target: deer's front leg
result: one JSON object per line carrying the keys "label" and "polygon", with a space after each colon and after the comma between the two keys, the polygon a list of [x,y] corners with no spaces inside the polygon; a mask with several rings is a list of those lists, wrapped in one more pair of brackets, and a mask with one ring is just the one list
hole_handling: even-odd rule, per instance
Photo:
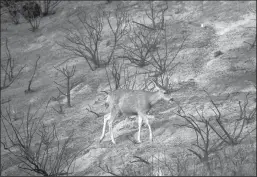
{"label": "deer's front leg", "polygon": [[113,130],[112,125],[113,121],[111,118],[108,123],[109,123],[109,130],[112,142],[114,143],[112,144],[116,144],[115,139],[114,141]]}
{"label": "deer's front leg", "polygon": [[142,136],[140,136],[142,123],[142,118],[139,114],[138,119],[138,142],[141,143],[140,137]]}
{"label": "deer's front leg", "polygon": [[148,115],[144,116],[144,121],[147,125],[149,130],[149,138],[151,142],[153,138],[152,137],[152,133],[151,126],[150,126],[148,118],[154,119],[153,118],[155,117],[152,115]]}
{"label": "deer's front leg", "polygon": [[104,116],[104,123],[102,131],[102,134],[100,138],[100,143],[102,140],[105,136],[105,131],[107,122],[110,118],[110,113],[105,115]]}

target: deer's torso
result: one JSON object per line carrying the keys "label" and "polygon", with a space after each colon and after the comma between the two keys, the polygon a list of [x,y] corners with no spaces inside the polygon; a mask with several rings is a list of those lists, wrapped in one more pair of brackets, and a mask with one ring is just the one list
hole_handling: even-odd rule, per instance
{"label": "deer's torso", "polygon": [[109,95],[110,99],[108,101],[110,106],[111,104],[111,109],[113,108],[125,115],[137,115],[140,113],[147,114],[153,105],[157,102],[154,98],[154,94],[156,94],[156,92],[151,92],[139,90],[130,90],[120,89],[114,91]]}

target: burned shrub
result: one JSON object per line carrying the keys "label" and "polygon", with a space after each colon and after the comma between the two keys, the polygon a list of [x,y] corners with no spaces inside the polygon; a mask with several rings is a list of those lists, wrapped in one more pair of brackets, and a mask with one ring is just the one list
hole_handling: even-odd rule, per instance
{"label": "burned shrub", "polygon": [[27,2],[22,5],[21,9],[21,13],[22,15],[27,21],[30,25],[32,27],[28,30],[30,30],[34,32],[39,28],[40,22],[42,15],[42,13],[41,6],[37,3],[33,1],[31,2]]}
{"label": "burned shrub", "polygon": [[26,2],[22,7],[21,12],[22,10],[22,16],[23,14],[24,18],[28,20],[29,19],[33,19],[40,16],[42,11],[41,12],[41,8],[39,4],[35,2]]}
{"label": "burned shrub", "polygon": [[5,0],[1,1],[1,15],[5,13],[8,13],[12,22],[17,25],[18,24],[20,23],[19,18],[20,17],[19,14],[19,6],[15,0]]}

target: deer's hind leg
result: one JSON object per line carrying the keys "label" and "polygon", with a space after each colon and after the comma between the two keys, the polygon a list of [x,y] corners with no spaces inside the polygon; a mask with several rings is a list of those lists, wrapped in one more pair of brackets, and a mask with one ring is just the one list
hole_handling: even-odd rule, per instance
{"label": "deer's hind leg", "polygon": [[142,121],[143,121],[147,124],[149,131],[149,138],[151,142],[152,140],[152,132],[150,124],[148,118],[154,118],[154,116],[141,113],[139,113],[138,116],[138,140],[139,144],[141,142],[140,137],[141,131]]}
{"label": "deer's hind leg", "polygon": [[154,116],[150,115],[144,115],[143,118],[144,122],[147,124],[149,131],[149,138],[151,142],[152,140],[152,132],[151,127],[149,121],[148,117],[149,118],[154,118]]}
{"label": "deer's hind leg", "polygon": [[102,131],[102,134],[100,138],[100,143],[102,140],[105,136],[105,131],[107,122],[110,118],[110,113],[109,113],[105,115],[104,116],[104,123]]}
{"label": "deer's hind leg", "polygon": [[110,112],[110,117],[108,121],[109,126],[109,130],[111,138],[113,144],[117,144],[116,143],[114,139],[113,133],[113,129],[112,125],[114,120],[118,115],[119,117],[119,111],[115,109],[112,109],[111,114]]}

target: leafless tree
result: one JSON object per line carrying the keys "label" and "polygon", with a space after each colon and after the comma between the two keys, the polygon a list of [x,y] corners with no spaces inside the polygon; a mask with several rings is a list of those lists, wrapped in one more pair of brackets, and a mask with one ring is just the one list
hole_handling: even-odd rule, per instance
{"label": "leafless tree", "polygon": [[[107,67],[105,67],[105,71],[107,79],[109,86],[110,90],[112,91],[113,90],[111,84],[112,86],[111,82],[111,78],[109,76],[108,72]],[[108,94],[108,92],[104,92],[107,94]]]}
{"label": "leafless tree", "polygon": [[58,102],[58,104],[59,110],[55,109],[57,108],[52,107],[53,110],[59,114],[64,114],[63,104],[62,104],[60,100],[61,94],[61,93],[58,89],[59,93],[57,97],[52,97],[51,99]]}
{"label": "leafless tree", "polygon": [[96,110],[95,112],[89,104],[87,109],[86,107],[86,109],[87,111],[93,113],[95,115],[96,115],[97,118],[103,116],[104,114],[96,112]]}
{"label": "leafless tree", "polygon": [[41,5],[42,13],[43,16],[46,16],[50,14],[54,14],[55,12],[55,8],[62,2],[59,0],[42,0],[44,1],[39,1],[40,5]]}
{"label": "leafless tree", "polygon": [[92,14],[92,13],[81,12],[81,13],[77,15],[77,17],[82,27],[80,27],[76,24],[68,20],[68,22],[71,26],[71,28],[65,28],[65,37],[66,41],[64,42],[57,42],[57,44],[70,53],[71,57],[80,57],[84,58],[92,71],[100,67],[105,66],[107,62],[101,61],[99,54],[99,46],[102,40],[103,20],[103,13],[100,9],[95,12],[97,14],[93,15]]}
{"label": "leafless tree", "polygon": [[[121,85],[121,88],[125,89],[129,89],[134,90],[136,86],[137,83],[138,71],[136,67],[136,71],[134,73],[129,70],[128,66],[124,66],[122,70],[123,72],[123,77],[124,83],[125,84]],[[145,85],[143,85],[147,83],[145,82],[140,85],[142,86],[140,87],[145,88]],[[146,81],[145,79],[144,81]]]}
{"label": "leafless tree", "polygon": [[[250,111],[247,117],[247,112],[246,108],[248,104],[248,93],[246,96],[246,101],[243,107],[239,101],[239,119],[234,119],[232,123],[229,127],[225,125],[225,120],[217,106],[211,98],[209,94],[204,90],[205,93],[207,93],[209,98],[210,98],[210,102],[213,107],[209,107],[211,108],[215,115],[213,119],[213,115],[208,117],[204,115],[204,109],[200,110],[196,108],[197,117],[191,114],[187,114],[180,105],[177,112],[173,112],[177,115],[183,118],[187,122],[184,124],[179,124],[178,126],[186,127],[191,129],[195,131],[196,135],[196,142],[191,145],[196,149],[191,148],[187,149],[197,156],[200,160],[206,164],[210,175],[211,169],[210,165],[209,160],[210,155],[215,153],[224,148],[225,144],[232,145],[236,145],[241,143],[252,131],[257,130],[255,128],[243,134],[243,130],[245,129],[246,122],[249,117],[253,118],[252,117],[255,111]],[[228,130],[232,127],[232,131]]]}
{"label": "leafless tree", "polygon": [[124,50],[124,56],[121,57],[128,60],[132,63],[141,68],[150,64],[151,54],[153,52],[157,50],[158,46],[160,43],[160,31],[151,30],[144,27],[138,25],[138,27],[134,27],[132,30],[132,34],[129,34],[128,37],[130,43],[125,45],[121,45]]}
{"label": "leafless tree", "polygon": [[29,93],[33,91],[31,88],[31,85],[33,81],[34,77],[36,73],[38,62],[40,58],[40,55],[39,55],[36,61],[34,68],[33,73],[30,80],[29,79],[28,88],[29,89],[25,90],[25,93]]}
{"label": "leafless tree", "polygon": [[209,162],[209,156],[214,153],[222,149],[223,142],[218,139],[217,140],[213,140],[212,135],[213,137],[213,132],[210,126],[210,119],[204,116],[204,112],[202,108],[201,113],[196,107],[195,109],[198,116],[195,116],[191,114],[187,114],[180,105],[178,111],[179,112],[174,112],[174,113],[182,118],[187,122],[183,124],[177,124],[177,126],[182,127],[186,127],[190,129],[195,130],[194,131],[196,135],[196,142],[192,144],[192,148],[187,149],[198,157],[201,162],[205,163],[208,169],[209,173],[211,173],[211,170]]}
{"label": "leafless tree", "polygon": [[152,24],[152,28],[155,29],[164,29],[164,25],[165,23],[164,18],[164,14],[167,9],[168,9],[168,4],[166,0],[165,3],[166,4],[160,4],[160,7],[156,6],[155,4],[156,2],[159,3],[158,1],[154,2],[155,1],[151,1],[147,3],[149,8],[145,10],[145,13],[146,15],[150,20]]}
{"label": "leafless tree", "polygon": [[[106,66],[105,69],[106,75],[108,82],[111,92],[113,90],[119,89],[121,85],[121,74],[123,67],[123,63],[118,63],[118,62],[114,60],[113,62],[112,60],[112,65],[110,69],[110,74],[108,74],[108,71]],[[112,79],[114,80],[115,88],[112,88],[112,82],[111,84]]]}
{"label": "leafless tree", "polygon": [[66,86],[63,85],[56,82],[55,83],[59,86],[63,88],[66,88],[66,93],[65,93],[58,88],[60,87],[57,87],[57,88],[61,94],[66,96],[67,98],[67,103],[68,107],[71,107],[70,95],[70,91],[78,84],[76,83],[71,83],[71,79],[74,75],[76,70],[76,66],[73,66],[71,70],[69,70],[67,64],[66,67],[61,68],[63,69],[56,68],[54,67],[55,69],[64,75],[67,81],[67,82]]}
{"label": "leafless tree", "polygon": [[[6,45],[6,55],[7,57],[6,64],[2,64],[5,62],[1,62],[1,67],[4,72],[4,75],[3,84],[0,89],[1,90],[8,88],[18,77],[26,65],[25,65],[19,69],[17,74],[14,74],[15,66],[14,58],[12,56],[10,50],[8,46],[8,40],[6,37],[5,47]],[[8,82],[7,80],[8,78]]]}
{"label": "leafless tree", "polygon": [[113,79],[114,77],[115,85],[115,89],[121,88],[120,87],[121,76],[122,64],[117,64],[114,62],[113,61],[112,70],[112,74],[111,72]]}
{"label": "leafless tree", "polygon": [[[99,9],[94,13],[96,14],[91,13],[81,12],[77,15],[79,21],[82,27],[80,27],[74,23],[69,20],[68,21],[72,28],[65,28],[65,36],[66,42],[58,43],[62,48],[70,52],[71,57],[80,57],[84,58],[92,71],[103,66],[105,66],[111,62],[119,45],[119,43],[126,34],[128,34],[129,22],[129,16],[124,7],[121,2],[114,11],[113,14],[110,12],[103,12],[103,10]],[[99,53],[99,46],[102,40],[102,34],[104,19],[106,19],[112,35],[113,35],[113,42],[111,39],[111,49],[107,57],[107,61],[101,60]],[[114,15],[114,21],[110,19]]]}
{"label": "leafless tree", "polygon": [[110,43],[112,44],[111,47],[112,48],[110,54],[109,54],[107,63],[110,63],[113,59],[115,52],[119,46],[119,43],[129,32],[130,25],[129,27],[130,18],[128,13],[126,9],[125,8],[123,3],[119,3],[116,8],[113,13],[115,24],[112,23],[111,17],[112,13],[110,12],[105,12],[105,16],[107,20],[109,28],[111,29],[111,32],[113,36],[113,41]]}
{"label": "leafless tree", "polygon": [[41,17],[34,17],[27,19],[27,20],[31,27],[29,30],[33,32],[34,32],[38,29],[40,25]]}
{"label": "leafless tree", "polygon": [[[109,70],[109,73],[106,67],[105,69],[107,78],[109,86],[111,91],[113,90],[122,89],[135,89],[136,83],[136,79],[138,75],[137,67],[135,73],[131,72],[126,64],[124,64],[124,59],[123,62],[118,62],[114,60],[112,63],[112,65]],[[112,81],[114,81],[114,88],[112,88]],[[143,88],[145,83],[143,83],[142,86]]]}
{"label": "leafless tree", "polygon": [[[215,114],[215,118],[216,126],[213,125],[215,124],[208,123],[211,128],[220,139],[224,142],[230,145],[236,145],[241,143],[249,134],[250,133],[248,133],[244,135],[243,132],[247,123],[252,120],[256,119],[256,106],[247,116],[247,108],[249,101],[249,93],[246,94],[246,100],[243,106],[240,100],[238,103],[239,107],[239,118],[238,118],[234,120],[233,131],[228,130],[228,129],[224,124],[223,116],[220,111],[219,109],[210,96],[208,92],[204,91],[208,96],[214,108],[211,108],[214,114]],[[251,132],[257,129],[256,128],[256,127],[249,131]]]}
{"label": "leafless tree", "polygon": [[39,28],[41,19],[42,12],[41,7],[36,1],[37,0],[33,0],[31,1],[25,1],[22,5],[21,10],[20,8],[20,13],[30,25],[31,28],[28,29],[33,32],[34,32]]}
{"label": "leafless tree", "polygon": [[6,53],[7,59],[6,67],[1,66],[3,67],[1,68],[5,71],[5,75],[4,82],[5,83],[7,76],[9,81],[10,82],[14,77],[13,71],[15,66],[14,59],[11,54],[10,50],[8,46],[8,40],[6,37],[5,45],[6,49]]}
{"label": "leafless tree", "polygon": [[[70,146],[73,139],[74,130],[63,143],[59,140],[59,136],[55,124],[49,125],[44,124],[42,119],[45,115],[47,109],[47,105],[42,115],[38,115],[39,109],[33,113],[31,111],[31,106],[28,107],[27,113],[23,114],[24,116],[21,120],[21,124],[15,124],[12,120],[14,116],[10,110],[10,103],[8,108],[6,106],[5,113],[1,112],[1,119],[3,127],[3,132],[5,135],[1,140],[1,145],[4,150],[8,151],[11,155],[12,160],[17,161],[20,163],[18,167],[26,172],[30,175],[37,174],[45,176],[55,176],[68,175],[72,174],[73,162],[77,156],[79,152],[71,153],[70,150]],[[32,174],[29,172],[33,172]]]}
{"label": "leafless tree", "polygon": [[178,91],[182,89],[183,88],[187,87],[189,85],[188,83],[181,86],[178,87],[180,88],[174,88],[171,82],[170,83],[170,78],[168,76],[162,75],[158,78],[159,77],[154,77],[150,76],[149,79],[150,77],[152,81],[153,80],[158,87],[161,88],[166,91],[167,95],[169,93]]}
{"label": "leafless tree", "polygon": [[165,25],[164,30],[164,46],[161,46],[156,49],[156,51],[151,53],[151,59],[150,63],[152,67],[154,68],[149,70],[154,73],[154,76],[152,77],[157,77],[161,76],[166,73],[170,73],[174,68],[178,66],[182,62],[175,62],[179,53],[183,49],[184,45],[185,42],[188,36],[184,36],[182,37],[182,41],[179,47],[178,47],[174,44],[173,48],[169,46],[170,40],[174,38],[172,37],[168,37],[167,34],[167,28]]}

